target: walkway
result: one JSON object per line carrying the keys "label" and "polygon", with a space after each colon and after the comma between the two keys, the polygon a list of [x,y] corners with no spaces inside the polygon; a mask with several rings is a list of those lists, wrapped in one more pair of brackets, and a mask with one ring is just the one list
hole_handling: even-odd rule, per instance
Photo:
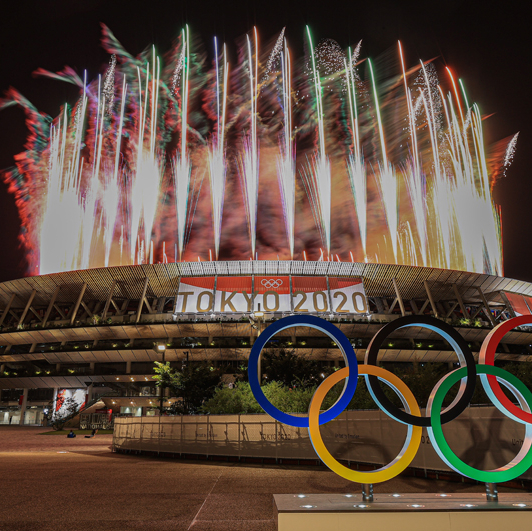
{"label": "walkway", "polygon": [[[38,435],[42,428],[16,427],[0,427],[0,531],[107,531],[134,530],[167,531],[276,531],[272,493],[299,493],[360,492],[358,485],[351,484],[326,469],[312,467],[256,466],[222,463],[184,461],[114,454],[109,450],[111,435],[97,436],[93,439]],[[377,492],[482,492],[482,485],[468,485],[407,478],[397,479],[375,488]]]}

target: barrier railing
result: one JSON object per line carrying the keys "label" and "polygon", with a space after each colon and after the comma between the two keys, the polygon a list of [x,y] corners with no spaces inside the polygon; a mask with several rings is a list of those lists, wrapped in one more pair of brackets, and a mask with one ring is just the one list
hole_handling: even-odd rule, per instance
{"label": "barrier railing", "polygon": [[[265,414],[252,415],[221,415],[158,417],[132,417],[115,419],[113,445],[117,451],[133,451],[214,456],[308,460],[317,460],[306,429],[293,427],[282,424]],[[512,421],[493,407],[469,407],[454,421],[444,427],[447,440],[457,455],[473,466],[485,469],[495,468],[511,460],[520,450],[524,436],[524,426]],[[344,461],[382,465],[390,462],[400,451],[405,439],[407,426],[394,421],[381,411],[345,411],[338,418],[320,427],[323,439],[329,450],[336,458]],[[432,448],[429,436],[424,429],[421,446],[411,466],[422,469],[438,471],[450,471]],[[532,472],[528,472],[522,477],[532,479]]]}

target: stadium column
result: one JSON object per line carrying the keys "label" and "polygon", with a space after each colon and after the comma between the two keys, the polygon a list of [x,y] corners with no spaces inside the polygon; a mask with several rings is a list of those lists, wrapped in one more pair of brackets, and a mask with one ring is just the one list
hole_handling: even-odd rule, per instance
{"label": "stadium column", "polygon": [[401,311],[401,313],[403,317],[406,315],[404,303],[399,290],[396,279],[392,277],[392,280],[397,299],[399,303]]}
{"label": "stadium column", "polygon": [[470,315],[466,307],[456,284],[455,285],[454,282],[452,286],[456,297],[464,318],[469,319]]}
{"label": "stadium column", "polygon": [[93,383],[90,383],[87,387],[86,396],[87,394],[86,401],[87,404],[92,400],[93,396]]}
{"label": "stadium column", "polygon": [[147,304],[146,294],[149,281],[149,280],[148,276],[144,279],[144,283],[141,296],[139,302],[137,309],[136,318],[134,322],[138,324],[140,320],[142,308],[144,301]]}
{"label": "stadium column", "polygon": [[23,425],[24,424],[24,420],[27,403],[28,389],[29,388],[24,388],[22,401],[20,413],[19,425]]}
{"label": "stadium column", "polygon": [[4,308],[3,312],[0,317],[0,325],[1,327],[3,323],[9,312],[11,308],[11,306],[17,294],[13,293],[12,293],[5,308]]}
{"label": "stadium column", "polygon": [[107,315],[112,298],[114,294],[114,290],[117,283],[117,281],[113,280],[109,293],[108,297],[106,301],[102,315],[103,320],[107,319]]}
{"label": "stadium column", "polygon": [[42,322],[42,327],[44,328],[45,327],[47,323],[57,298],[60,290],[60,286],[57,286],[48,305],[47,309]]}
{"label": "stadium column", "polygon": [[83,283],[82,287],[75,304],[72,311],[70,318],[70,325],[72,326],[74,323],[77,313],[82,302],[83,297],[87,287],[87,283]]}
{"label": "stadium column", "polygon": [[424,280],[423,282],[428,298],[430,302],[431,306],[434,316],[438,318],[439,317],[437,308],[430,289],[427,280]]}
{"label": "stadium column", "polygon": [[484,306],[484,312],[488,318],[493,328],[497,325],[496,321],[492,314],[487,300],[480,286],[478,286],[477,289],[482,300],[482,302]]}
{"label": "stadium column", "polygon": [[37,291],[34,289],[31,294],[29,299],[28,300],[20,318],[18,322],[18,327],[20,327],[23,323],[26,316],[29,310]]}

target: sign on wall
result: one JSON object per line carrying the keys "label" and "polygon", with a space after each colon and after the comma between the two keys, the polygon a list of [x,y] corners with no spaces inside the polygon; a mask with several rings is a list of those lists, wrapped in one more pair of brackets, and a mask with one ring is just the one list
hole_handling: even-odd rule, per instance
{"label": "sign on wall", "polygon": [[215,311],[224,313],[231,312],[247,312],[251,313],[253,311],[252,276],[236,276],[234,277],[217,277],[217,286],[215,298]]}
{"label": "sign on wall", "polygon": [[55,403],[55,414],[63,414],[66,410],[65,403],[68,398],[72,398],[80,409],[85,403],[86,399],[86,389],[59,389],[56,396]]}
{"label": "sign on wall", "polygon": [[291,311],[290,292],[290,276],[254,276],[254,290],[255,294],[254,305],[254,310],[258,310],[260,305],[261,310],[270,312],[277,311]]}
{"label": "sign on wall", "polygon": [[352,278],[315,276],[304,276],[248,275],[250,276],[185,277],[181,280],[176,300],[175,313],[249,313],[260,310],[270,312],[320,313],[325,312],[365,314],[369,311],[362,278]]}
{"label": "sign on wall", "polygon": [[503,293],[510,304],[516,316],[518,317],[522,315],[529,315],[532,313],[530,309],[532,306],[532,298],[527,296],[522,295],[517,293],[505,292]]}

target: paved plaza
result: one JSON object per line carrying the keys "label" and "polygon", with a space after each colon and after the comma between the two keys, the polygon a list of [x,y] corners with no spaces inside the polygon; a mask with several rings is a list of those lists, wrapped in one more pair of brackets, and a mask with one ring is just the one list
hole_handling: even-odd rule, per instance
{"label": "paved plaza", "polygon": [[[268,466],[188,461],[124,455],[111,452],[112,435],[103,435],[90,439],[39,435],[47,429],[15,426],[0,426],[0,530],[19,531],[109,531],[113,530],[268,531],[276,531],[273,501],[273,493],[360,493],[359,486],[346,481],[325,468],[311,467]],[[397,478],[382,485],[376,485],[374,492],[482,492],[484,486],[411,478]]]}

